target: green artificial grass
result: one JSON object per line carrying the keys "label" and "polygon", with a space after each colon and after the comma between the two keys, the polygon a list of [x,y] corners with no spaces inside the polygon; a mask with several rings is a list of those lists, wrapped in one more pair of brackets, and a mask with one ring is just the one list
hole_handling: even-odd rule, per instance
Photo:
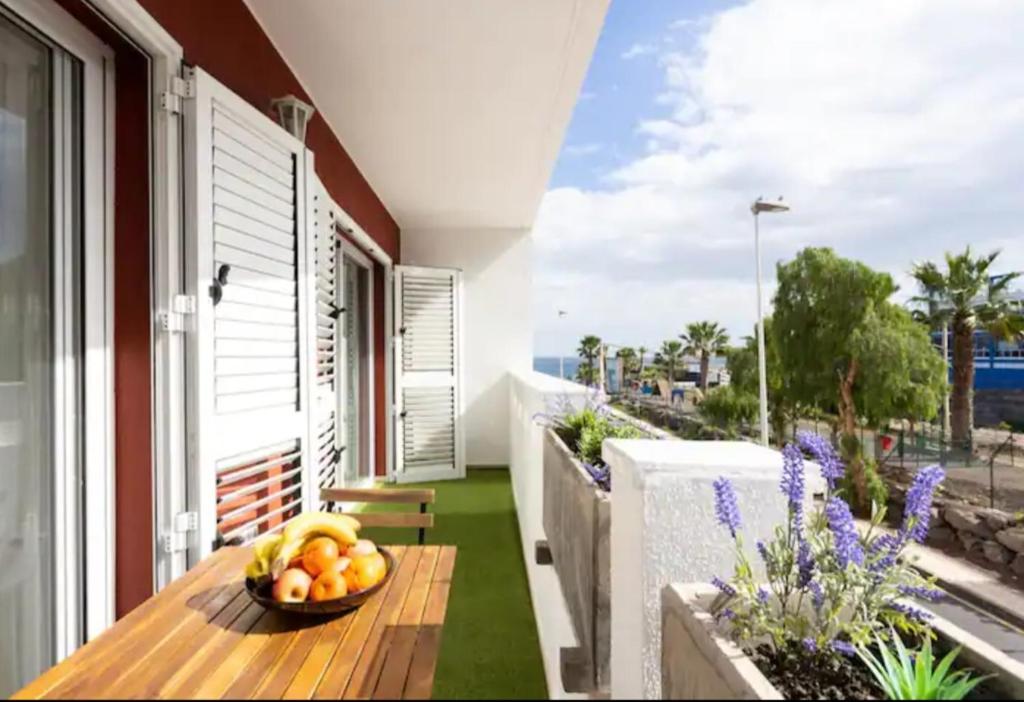
{"label": "green artificial grass", "polygon": [[[522,552],[508,470],[497,469],[470,469],[465,480],[425,483],[407,487],[429,487],[437,490],[437,503],[430,508],[435,514],[435,526],[427,531],[426,543],[458,546],[458,552],[434,688],[435,699],[547,699],[547,689]],[[366,529],[361,535],[382,544],[417,544],[416,529]],[[418,509],[418,505],[367,505],[367,511]]]}

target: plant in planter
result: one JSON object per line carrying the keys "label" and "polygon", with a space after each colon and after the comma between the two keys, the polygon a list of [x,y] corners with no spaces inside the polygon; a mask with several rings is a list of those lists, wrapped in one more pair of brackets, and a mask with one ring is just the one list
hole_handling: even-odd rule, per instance
{"label": "plant in planter", "polygon": [[[942,596],[932,580],[924,578],[902,560],[909,543],[924,541],[928,531],[933,493],[945,476],[941,466],[920,469],[908,493],[904,515],[897,533],[882,530],[885,506],[875,505],[868,531],[859,533],[849,506],[837,488],[845,469],[828,440],[806,431],[783,449],[784,469],[780,487],[790,507],[787,523],[777,527],[772,539],[755,545],[767,579],[760,580],[744,549],[737,499],[731,483],[724,477],[715,482],[716,515],[735,543],[736,569],[729,583],[717,578],[713,584],[721,591],[710,609],[716,618],[746,651],[771,682],[789,697],[830,697],[837,691],[846,697],[863,698],[884,694],[868,668],[856,658],[857,649],[890,642],[896,634],[917,641],[931,638],[927,614],[905,599],[911,597],[932,601]],[[817,461],[828,487],[823,506],[804,515],[804,451]]]}
{"label": "plant in planter", "polygon": [[647,434],[632,424],[616,415],[600,396],[589,394],[583,408],[576,409],[567,398],[559,398],[555,406],[545,413],[537,416],[539,421],[553,430],[578,459],[596,484],[605,491],[610,491],[610,470],[601,457],[601,447],[604,440],[611,438],[647,438]]}

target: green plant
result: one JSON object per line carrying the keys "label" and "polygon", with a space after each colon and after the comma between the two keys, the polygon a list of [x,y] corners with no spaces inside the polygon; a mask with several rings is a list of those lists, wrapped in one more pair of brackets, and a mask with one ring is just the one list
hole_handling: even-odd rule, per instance
{"label": "green plant", "polygon": [[737,390],[731,386],[722,386],[710,390],[699,405],[699,411],[702,417],[719,427],[734,430],[741,424],[751,424],[758,416],[758,401],[757,396]]}
{"label": "green plant", "polygon": [[892,632],[890,645],[880,639],[876,639],[876,644],[882,660],[875,656],[866,646],[856,646],[856,653],[868,668],[889,699],[894,700],[960,700],[967,696],[974,688],[990,676],[974,677],[966,670],[951,672],[952,664],[960,653],[961,647],[957,647],[936,663],[932,650],[931,637],[925,637],[922,649],[915,654],[909,652],[898,635]]}
{"label": "green plant", "polygon": [[603,464],[601,453],[602,442],[606,439],[613,438],[644,438],[644,434],[639,429],[632,425],[621,421],[615,421],[607,417],[601,417],[591,424],[583,428],[576,444],[576,452],[582,461],[594,465]]}
{"label": "green plant", "polygon": [[[888,504],[888,487],[878,472],[876,460],[864,458],[864,472],[867,488],[867,493],[872,504],[876,506],[881,507]],[[854,492],[854,487],[849,474],[845,474],[837,483],[837,492],[849,501]]]}

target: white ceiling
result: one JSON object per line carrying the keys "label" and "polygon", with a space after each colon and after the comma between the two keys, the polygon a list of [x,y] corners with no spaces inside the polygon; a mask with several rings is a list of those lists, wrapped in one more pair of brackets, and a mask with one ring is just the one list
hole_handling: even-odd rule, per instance
{"label": "white ceiling", "polygon": [[531,227],[555,162],[610,0],[247,0],[252,11],[373,188],[402,228]]}

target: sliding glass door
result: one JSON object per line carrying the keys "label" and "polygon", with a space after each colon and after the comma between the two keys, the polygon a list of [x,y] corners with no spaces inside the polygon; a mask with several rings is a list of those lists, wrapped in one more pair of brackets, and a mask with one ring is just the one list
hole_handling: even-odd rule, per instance
{"label": "sliding glass door", "polygon": [[343,448],[341,458],[343,480],[346,486],[356,486],[372,481],[374,474],[371,424],[372,390],[372,340],[370,332],[372,327],[370,298],[372,287],[372,264],[354,248],[343,246],[341,289],[343,314],[340,320],[341,342],[339,346],[339,367],[343,374],[339,399],[341,406]]}
{"label": "sliding glass door", "polygon": [[[89,226],[84,202],[91,189],[83,130],[97,120],[94,112],[87,122],[85,63],[64,49],[53,23],[9,12],[0,2],[0,564],[0,695],[7,697],[80,644],[86,633],[85,450],[86,304],[85,261],[94,259],[83,250]],[[37,0],[25,9],[52,21],[56,8]],[[103,190],[103,163],[96,188]]]}

